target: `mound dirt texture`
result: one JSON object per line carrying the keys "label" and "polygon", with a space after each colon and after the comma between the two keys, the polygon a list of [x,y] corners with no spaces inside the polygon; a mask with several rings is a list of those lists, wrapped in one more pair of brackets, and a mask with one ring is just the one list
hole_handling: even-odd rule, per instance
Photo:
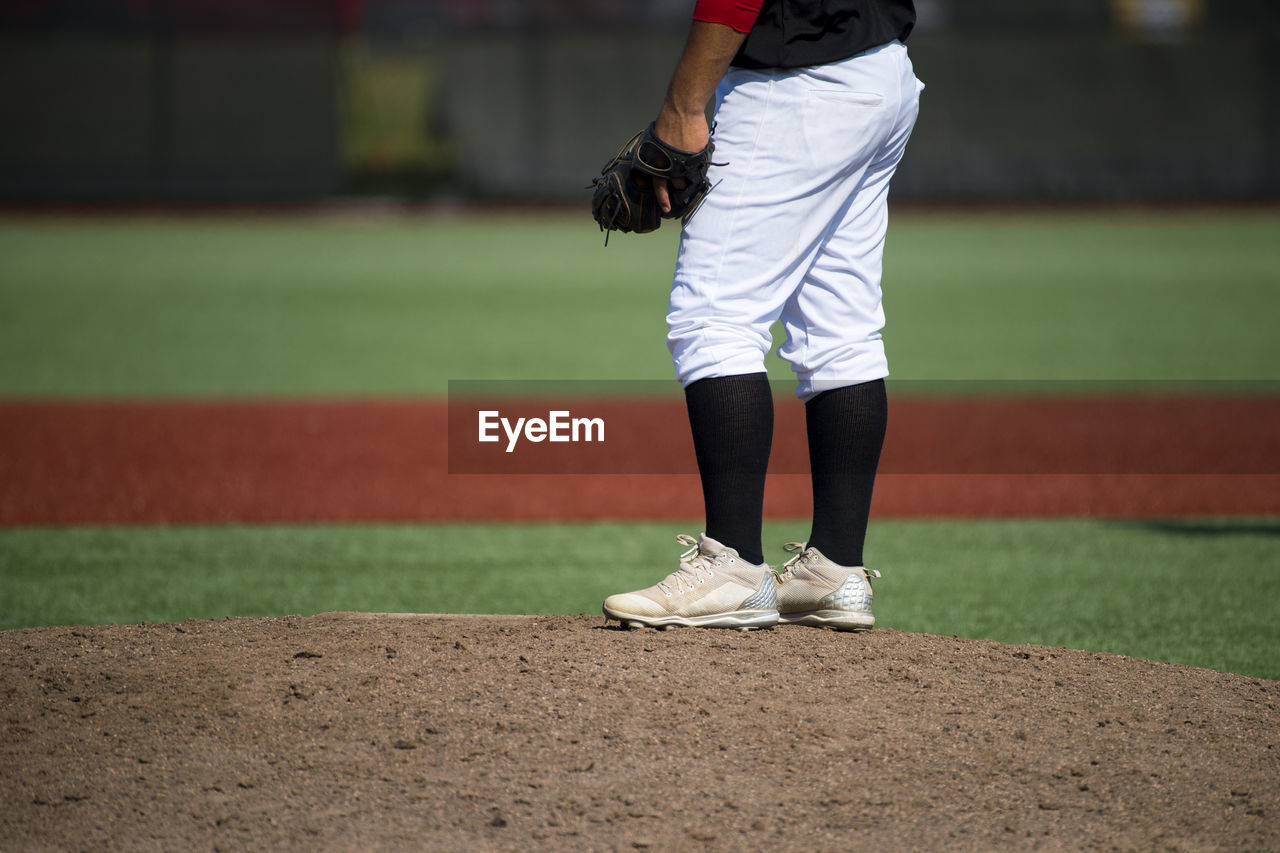
{"label": "mound dirt texture", "polygon": [[0,633],[0,849],[771,849],[793,850],[1011,849],[1196,850],[1280,848],[1280,683],[1110,655],[877,630],[853,636],[793,626],[752,633],[699,630],[629,632],[604,626],[601,617],[388,616],[326,614],[316,617],[24,630]]}

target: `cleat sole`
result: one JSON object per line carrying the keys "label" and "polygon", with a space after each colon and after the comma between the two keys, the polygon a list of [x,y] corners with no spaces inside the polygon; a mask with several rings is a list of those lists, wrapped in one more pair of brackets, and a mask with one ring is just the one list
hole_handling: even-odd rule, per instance
{"label": "cleat sole", "polygon": [[852,632],[870,630],[876,624],[873,614],[867,611],[816,610],[812,611],[780,614],[779,624],[793,624],[832,629],[838,631]]}
{"label": "cleat sole", "polygon": [[617,620],[626,628],[633,630],[642,627],[648,627],[660,630],[668,630],[675,627],[691,627],[730,628],[745,631],[774,627],[779,622],[779,613],[775,610],[744,610],[725,613],[686,617],[677,616],[651,617],[615,612],[605,609],[604,613],[607,619]]}

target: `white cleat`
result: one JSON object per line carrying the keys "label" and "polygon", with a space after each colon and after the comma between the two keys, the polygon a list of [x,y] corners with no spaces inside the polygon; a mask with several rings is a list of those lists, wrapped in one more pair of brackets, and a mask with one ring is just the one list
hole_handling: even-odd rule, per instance
{"label": "white cleat", "polygon": [[814,548],[806,548],[804,543],[789,543],[783,547],[795,555],[784,564],[782,573],[776,576],[779,622],[785,624],[797,624],[846,631],[868,630],[874,626],[875,620],[872,611],[873,597],[870,578],[880,578],[880,572],[862,567],[841,566],[831,561]]}
{"label": "white cleat", "polygon": [[704,534],[698,539],[682,534],[676,540],[689,549],[681,555],[679,568],[655,586],[633,592],[611,595],[604,601],[603,610],[606,619],[618,620],[625,627],[645,626],[665,630],[675,627],[716,627],[749,630],[774,626],[779,618],[776,606],[777,588],[768,564],[756,565],[743,560],[734,549],[726,547]]}

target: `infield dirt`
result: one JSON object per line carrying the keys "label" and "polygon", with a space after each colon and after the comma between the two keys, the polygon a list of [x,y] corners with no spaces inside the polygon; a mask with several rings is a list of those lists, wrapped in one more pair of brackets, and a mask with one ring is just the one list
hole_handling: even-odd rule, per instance
{"label": "infield dirt", "polygon": [[[607,461],[623,474],[523,473],[451,474],[449,409],[442,400],[339,401],[11,401],[0,403],[0,527],[29,525],[283,522],[504,521],[695,518],[704,512],[683,400],[592,402],[614,424],[630,424]],[[876,486],[872,517],[1152,517],[1280,514],[1280,397],[1146,399],[1119,397],[1092,399],[904,399],[890,402],[890,428]],[[792,399],[778,404],[765,513],[774,518],[807,517],[811,509],[803,407]],[[651,469],[655,456],[668,467]]]}
{"label": "infield dirt", "polygon": [[1007,849],[1202,850],[1280,848],[1280,683],[1118,656],[878,630],[851,635],[790,626],[748,634],[710,630],[623,632],[592,616],[437,616],[325,614],[316,617],[36,629],[0,632],[0,847],[7,849],[595,849],[974,850]]}

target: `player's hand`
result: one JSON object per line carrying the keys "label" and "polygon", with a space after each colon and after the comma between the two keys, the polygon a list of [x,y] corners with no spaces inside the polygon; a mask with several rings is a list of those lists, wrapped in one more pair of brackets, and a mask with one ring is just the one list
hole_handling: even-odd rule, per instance
{"label": "player's hand", "polygon": [[[700,112],[688,117],[682,117],[673,110],[663,108],[655,121],[655,134],[665,143],[679,150],[692,153],[702,151],[709,141],[710,131],[704,114]],[[656,199],[663,214],[671,213],[671,205],[667,180],[655,177],[654,186]],[[683,182],[675,188],[682,188]]]}

